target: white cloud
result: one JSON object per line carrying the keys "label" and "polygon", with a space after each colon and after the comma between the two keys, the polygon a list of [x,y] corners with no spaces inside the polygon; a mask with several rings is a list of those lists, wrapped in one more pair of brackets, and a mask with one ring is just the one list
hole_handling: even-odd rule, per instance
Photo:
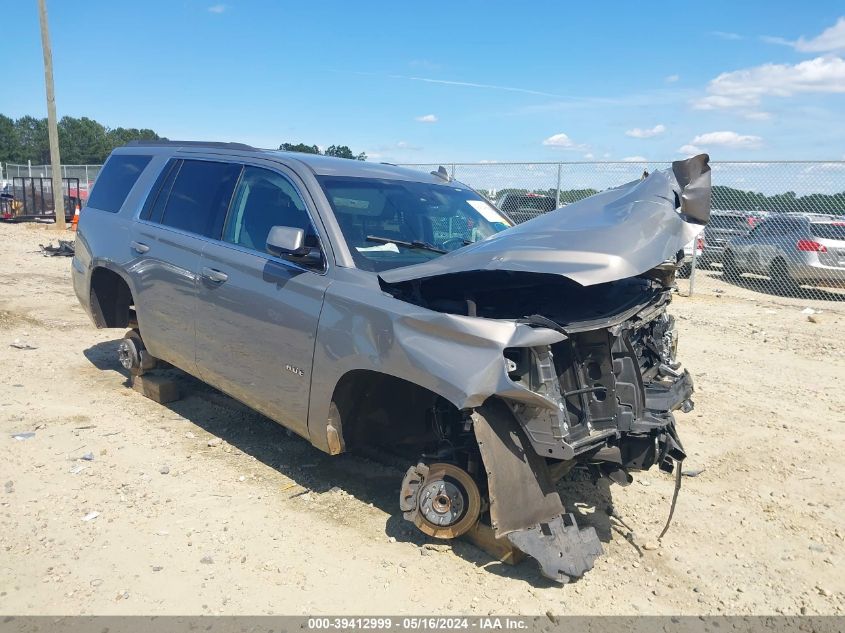
{"label": "white cloud", "polygon": [[845,17],[840,17],[837,21],[835,25],[826,29],[819,35],[807,41],[802,37],[797,40],[794,47],[801,52],[827,52],[837,50],[845,49]]}
{"label": "white cloud", "polygon": [[679,148],[678,152],[685,155],[690,156],[697,155],[705,152],[703,149],[692,144],[686,144]]}
{"label": "white cloud", "polygon": [[574,149],[578,146],[564,133],[557,133],[543,140],[542,145],[563,148]]}
{"label": "white cloud", "polygon": [[710,110],[724,108],[752,108],[758,105],[764,96],[788,97],[801,93],[845,93],[845,59],[833,56],[805,60],[797,64],[769,64],[720,74],[708,84],[707,90],[709,95],[693,103],[696,109]]}
{"label": "white cloud", "polygon": [[712,31],[710,34],[715,37],[726,40],[740,40],[744,39],[742,35],[732,32],[716,31]]}
{"label": "white cloud", "polygon": [[769,43],[789,46],[801,52],[817,53],[822,52],[829,52],[841,50],[845,50],[845,17],[840,17],[834,25],[826,29],[820,35],[806,40],[803,36],[797,40],[793,41],[780,37],[765,36],[761,37],[762,40]]}
{"label": "white cloud", "polygon": [[717,131],[698,135],[690,142],[689,146],[684,146],[690,148],[716,146],[745,149],[752,149],[760,147],[762,143],[762,138],[758,136],[748,135],[742,135],[732,131]]}
{"label": "white cloud", "polygon": [[763,111],[748,111],[743,114],[744,118],[751,120],[762,121],[766,121],[771,119],[772,117],[771,113]]}
{"label": "white cloud", "polygon": [[582,157],[586,160],[592,160],[595,158],[593,154],[591,153],[587,153]]}
{"label": "white cloud", "polygon": [[628,157],[624,157],[622,160],[625,162],[648,162],[648,159],[642,156],[630,156]]}
{"label": "white cloud", "polygon": [[215,14],[220,14],[224,12],[227,8],[227,6],[223,4],[216,4],[208,7],[208,11]]}
{"label": "white cloud", "polygon": [[678,81],[679,81],[680,77],[678,74],[672,74],[665,77],[664,80],[667,83],[674,83]]}
{"label": "white cloud", "polygon": [[438,117],[434,114],[428,114],[426,115],[419,116],[414,119],[418,122],[427,123],[435,123],[439,121]]}
{"label": "white cloud", "polygon": [[630,137],[642,139],[655,137],[665,132],[667,128],[662,124],[658,124],[651,128],[644,129],[638,128],[634,128],[626,131],[625,135]]}

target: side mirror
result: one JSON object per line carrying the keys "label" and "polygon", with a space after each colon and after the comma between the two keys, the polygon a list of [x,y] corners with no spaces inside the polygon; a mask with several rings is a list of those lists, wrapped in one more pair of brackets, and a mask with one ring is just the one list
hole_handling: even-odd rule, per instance
{"label": "side mirror", "polygon": [[273,226],[270,230],[266,242],[266,250],[271,254],[278,257],[290,256],[299,257],[303,257],[309,253],[311,249],[305,245],[305,234],[304,229],[284,226]]}

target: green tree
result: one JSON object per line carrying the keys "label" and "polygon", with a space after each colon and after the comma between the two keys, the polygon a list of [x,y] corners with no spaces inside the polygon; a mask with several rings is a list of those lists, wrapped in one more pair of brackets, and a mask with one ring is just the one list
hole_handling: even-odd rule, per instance
{"label": "green tree", "polygon": [[302,143],[294,143],[286,142],[279,145],[279,150],[315,154],[321,154],[321,153],[317,145],[309,145]]}
{"label": "green tree", "polygon": [[113,149],[124,145],[135,140],[147,141],[164,140],[156,132],[150,129],[143,129],[119,127],[107,130],[106,137],[108,150],[106,155]]}
{"label": "green tree", "polygon": [[365,161],[367,158],[366,154],[362,152],[356,155],[352,151],[348,146],[342,145],[331,145],[322,153],[317,145],[308,145],[304,143],[296,143],[284,142],[279,146],[279,150],[298,152],[321,155],[350,159]]}
{"label": "green tree", "polygon": [[20,151],[16,129],[14,120],[7,116],[0,114],[0,163],[13,162],[18,162]]}
{"label": "green tree", "polygon": [[331,156],[336,157],[364,161],[368,158],[364,152],[355,155],[348,146],[342,145],[331,145],[326,149],[325,154],[327,156]]}
{"label": "green tree", "polygon": [[110,150],[107,139],[107,130],[105,126],[87,117],[77,118],[65,116],[58,123],[60,150],[63,164],[87,164],[102,163]]}
{"label": "green tree", "polygon": [[49,142],[46,118],[38,119],[31,116],[25,116],[15,120],[15,129],[18,142],[19,152],[16,161],[22,163],[29,160],[37,164],[46,164],[50,162]]}

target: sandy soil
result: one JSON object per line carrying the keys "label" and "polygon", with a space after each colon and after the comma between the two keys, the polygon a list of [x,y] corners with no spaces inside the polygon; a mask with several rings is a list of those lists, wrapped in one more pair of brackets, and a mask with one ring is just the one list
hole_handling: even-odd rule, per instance
{"label": "sandy soil", "polygon": [[[350,456],[329,458],[277,425],[193,379],[181,376],[186,398],[161,406],[131,390],[115,359],[116,341],[124,332],[94,329],[76,302],[70,285],[69,258],[42,258],[36,245],[58,238],[56,231],[33,225],[0,225],[0,485],[0,612],[7,614],[255,614],[378,613],[669,614],[845,613],[845,494],[839,484],[845,477],[845,404],[841,382],[845,372],[845,302],[771,297],[755,284],[727,285],[712,271],[699,275],[695,297],[677,297],[672,307],[681,327],[680,354],[697,379],[696,410],[679,416],[679,429],[690,456],[684,469],[706,469],[695,478],[685,478],[673,526],[656,551],[641,547],[656,538],[668,511],[673,479],[656,471],[639,474],[631,487],[596,488],[587,483],[567,484],[564,492],[584,521],[597,527],[606,551],[594,570],[579,582],[561,588],[544,580],[530,560],[516,567],[504,566],[467,543],[433,547],[400,518],[395,502],[402,471]],[[823,311],[811,321],[800,311],[809,305]],[[626,525],[606,514],[611,501]],[[32,439],[14,440],[18,432],[34,432]],[[17,339],[38,349],[11,347]]]}

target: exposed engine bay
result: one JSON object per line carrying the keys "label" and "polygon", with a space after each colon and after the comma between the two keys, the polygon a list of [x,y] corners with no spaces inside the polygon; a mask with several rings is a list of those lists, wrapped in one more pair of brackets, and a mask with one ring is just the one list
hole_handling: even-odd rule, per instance
{"label": "exposed engine bay", "polygon": [[477,273],[464,280],[437,278],[392,289],[404,300],[425,302],[427,307],[465,312],[468,316],[515,319],[534,326],[560,330],[566,338],[550,345],[505,349],[503,359],[510,380],[531,390],[542,399],[535,405],[495,397],[461,419],[448,421],[432,417],[440,438],[436,448],[409,471],[403,483],[402,509],[406,517],[432,537],[451,538],[466,532],[486,509],[492,529],[540,562],[545,575],[562,583],[589,570],[602,548],[593,528],[579,529],[572,514],[567,514],[554,485],[557,479],[576,467],[624,486],[631,482],[630,471],[647,470],[656,464],[668,473],[685,457],[675,429],[673,410],[692,410],[693,383],[689,374],[676,359],[677,335],[673,318],[665,311],[670,299],[669,289],[649,278],[633,278],[585,288],[561,277],[523,273]]}
{"label": "exposed engine bay", "polygon": [[468,531],[480,520],[489,524],[498,539],[504,538],[539,562],[543,575],[563,584],[588,572],[603,549],[594,528],[580,528],[559,494],[555,482],[574,469],[587,471],[595,480],[604,477],[625,487],[632,481],[631,472],[657,467],[677,476],[671,514],[680,484],[680,464],[686,456],[675,428],[674,410],[692,410],[693,379],[676,358],[678,339],[673,317],[667,313],[677,261],[662,261],[630,277],[581,284],[570,275],[489,268],[411,278],[382,279],[382,289],[399,300],[438,312],[479,319],[506,320],[559,333],[561,339],[548,344],[506,347],[501,358],[511,388],[501,389],[478,407],[456,411],[434,407],[428,414],[431,441],[416,465],[408,469],[399,498],[404,517],[435,538],[454,538]]}

